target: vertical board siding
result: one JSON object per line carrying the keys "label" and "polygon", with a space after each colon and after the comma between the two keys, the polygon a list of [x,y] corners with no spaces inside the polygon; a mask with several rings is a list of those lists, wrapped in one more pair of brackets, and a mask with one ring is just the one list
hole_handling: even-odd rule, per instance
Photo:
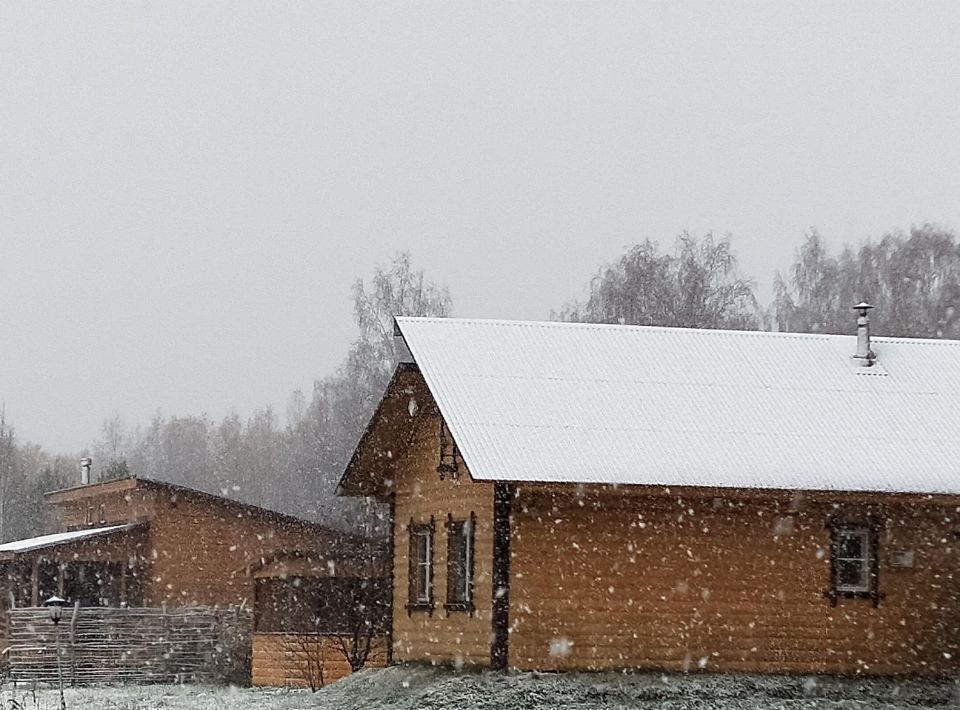
{"label": "vertical board siding", "polygon": [[[487,665],[490,660],[491,627],[493,483],[472,481],[462,461],[458,478],[454,481],[448,476],[441,482],[437,469],[440,453],[438,416],[424,413],[420,417],[403,459],[399,464],[395,490],[393,634],[392,658],[396,661],[425,660],[445,663]],[[475,576],[473,612],[445,610],[447,549],[445,523],[449,514],[459,520],[470,518],[471,511],[475,516],[474,546]],[[435,607],[431,612],[407,609],[409,552],[408,539],[408,523],[429,523],[432,516],[436,525],[433,554],[434,572],[433,578]]]}
{"label": "vertical board siding", "polygon": [[[885,522],[880,534],[879,607],[867,599],[840,599],[835,607],[823,594],[830,588],[830,517],[845,510],[821,503],[807,503],[793,511],[789,502],[611,496],[594,498],[565,491],[524,495],[523,487],[514,507],[514,524],[511,542],[510,665],[522,669],[601,669],[631,667],[671,670],[887,674],[900,673],[957,673],[960,654],[958,585],[960,581],[960,543],[955,536],[955,508],[890,504],[882,511]],[[914,567],[894,570],[888,561],[895,550],[914,550]]]}

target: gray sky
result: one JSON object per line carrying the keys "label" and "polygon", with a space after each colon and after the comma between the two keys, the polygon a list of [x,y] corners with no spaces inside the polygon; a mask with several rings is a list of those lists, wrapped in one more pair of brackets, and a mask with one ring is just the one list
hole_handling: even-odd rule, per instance
{"label": "gray sky", "polygon": [[145,423],[153,413],[222,416],[234,408],[244,417],[268,402],[282,414],[290,393],[335,369],[353,337],[349,284],[405,248],[435,281],[450,284],[456,315],[538,319],[582,291],[597,266],[645,236],[669,243],[679,230],[731,232],[744,269],[767,288],[774,269],[786,267],[804,231],[813,225],[837,243],[924,221],[960,225],[960,5],[954,3],[555,3],[26,3],[0,3],[0,399],[20,437],[60,452],[92,444],[104,419],[118,412],[130,423]]}

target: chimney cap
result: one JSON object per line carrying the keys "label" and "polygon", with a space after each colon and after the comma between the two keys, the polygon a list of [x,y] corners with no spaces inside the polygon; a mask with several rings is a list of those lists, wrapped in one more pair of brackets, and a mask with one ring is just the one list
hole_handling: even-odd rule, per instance
{"label": "chimney cap", "polygon": [[874,306],[864,301],[852,306],[852,310],[856,310],[863,311],[865,315],[867,311],[874,308]]}

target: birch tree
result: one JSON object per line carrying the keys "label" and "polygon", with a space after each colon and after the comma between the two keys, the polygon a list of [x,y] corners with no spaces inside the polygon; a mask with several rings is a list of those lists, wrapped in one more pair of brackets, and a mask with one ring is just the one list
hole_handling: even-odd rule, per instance
{"label": "birch tree", "polygon": [[851,305],[866,300],[877,308],[871,314],[874,333],[893,336],[960,339],[960,244],[952,232],[930,225],[912,228],[908,234],[894,231],[883,235],[878,242],[865,241],[856,249],[846,244],[836,255],[831,253],[818,233],[814,230],[808,234],[799,248],[786,278],[778,274],[774,284],[773,318],[779,330],[797,332],[851,333],[852,327]]}
{"label": "birch tree", "polygon": [[685,232],[677,238],[673,253],[661,253],[657,243],[647,240],[631,247],[616,261],[601,268],[590,283],[586,300],[566,305],[555,317],[569,321],[703,328],[756,329],[762,325],[762,313],[757,301],[754,282],[740,275],[728,237],[716,241],[710,233],[699,240]]}

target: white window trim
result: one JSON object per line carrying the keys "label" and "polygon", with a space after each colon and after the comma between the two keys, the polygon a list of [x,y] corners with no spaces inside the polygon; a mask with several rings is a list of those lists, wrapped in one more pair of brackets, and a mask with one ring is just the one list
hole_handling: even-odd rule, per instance
{"label": "white window trim", "polygon": [[430,603],[430,588],[432,580],[432,534],[427,530],[420,530],[415,533],[418,538],[418,547],[422,546],[422,550],[423,554],[417,562],[418,586],[418,597],[414,601],[418,604],[423,604],[425,605]]}
{"label": "white window trim", "polygon": [[[859,562],[861,570],[861,581],[857,584],[836,584],[836,591],[842,593],[870,593],[873,587],[871,550],[873,542],[871,532],[868,528],[860,526],[839,526],[836,533],[836,548],[837,556],[835,562],[837,566],[844,562]],[[861,547],[862,555],[857,557],[840,557],[839,552],[842,547],[842,537],[859,537],[862,541]]]}

